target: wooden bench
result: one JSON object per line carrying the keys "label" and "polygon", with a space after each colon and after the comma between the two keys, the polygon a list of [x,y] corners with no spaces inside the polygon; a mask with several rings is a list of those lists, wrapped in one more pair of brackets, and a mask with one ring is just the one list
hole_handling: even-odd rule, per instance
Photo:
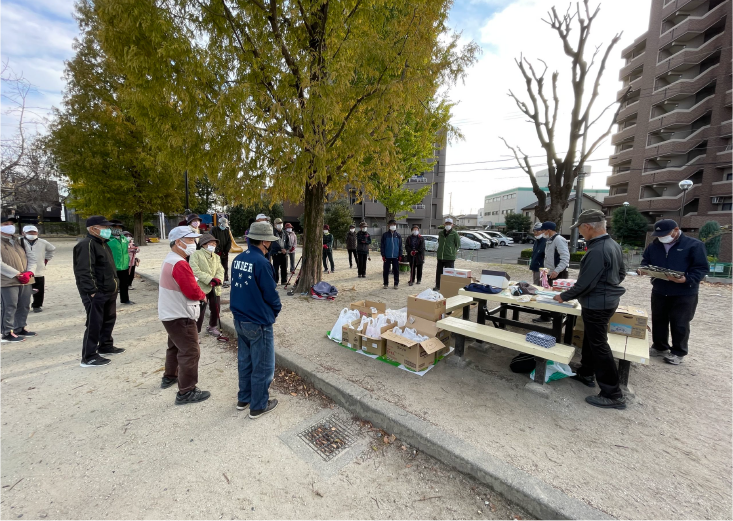
{"label": "wooden bench", "polygon": [[470,305],[474,303],[474,299],[472,297],[461,295],[455,295],[457,296],[450,297],[446,299],[446,314],[456,310],[462,309],[463,316],[463,320],[468,320],[470,311]]}
{"label": "wooden bench", "polygon": [[575,347],[563,344],[557,344],[550,348],[545,348],[526,341],[523,334],[511,332],[491,326],[479,324],[453,317],[448,317],[437,322],[437,327],[449,331],[454,335],[455,341],[454,349],[457,357],[463,357],[465,348],[465,338],[468,337],[480,340],[534,356],[537,362],[535,372],[535,382],[544,385],[546,361],[551,360],[561,363],[568,364],[575,353]]}

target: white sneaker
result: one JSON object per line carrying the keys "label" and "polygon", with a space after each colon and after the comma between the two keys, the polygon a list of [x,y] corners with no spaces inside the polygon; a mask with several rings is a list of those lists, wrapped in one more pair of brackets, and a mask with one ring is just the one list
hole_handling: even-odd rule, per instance
{"label": "white sneaker", "polygon": [[207,327],[207,333],[213,336],[219,337],[221,334],[218,328],[214,326],[215,327],[210,327]]}

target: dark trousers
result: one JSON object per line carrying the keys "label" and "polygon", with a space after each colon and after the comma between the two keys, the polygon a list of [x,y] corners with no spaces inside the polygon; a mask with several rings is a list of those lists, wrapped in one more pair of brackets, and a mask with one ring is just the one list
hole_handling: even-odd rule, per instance
{"label": "dark trousers", "polygon": [[409,255],[410,273],[410,278],[409,282],[412,283],[416,282],[420,283],[422,278],[422,274],[423,264],[422,262],[418,264],[415,258]]}
{"label": "dark trousers", "polygon": [[619,383],[618,370],[608,343],[608,325],[616,309],[594,310],[583,308],[582,315],[585,331],[582,348],[581,365],[576,373],[583,376],[595,375],[598,384],[601,390],[601,395],[610,398],[617,399],[623,396]]}
{"label": "dark trousers", "polygon": [[210,327],[214,327],[218,325],[220,306],[220,296],[216,296],[215,288],[212,288],[210,292],[206,296],[206,301],[200,303],[200,315],[196,323],[197,327],[197,331],[200,335],[205,317],[205,312],[207,308],[207,303],[210,310],[209,325]]}
{"label": "dark trousers", "polygon": [[136,266],[134,264],[129,268],[128,283],[128,287],[132,287],[134,280]]}
{"label": "dark trousers", "polygon": [[334,271],[334,268],[333,253],[331,249],[324,249],[323,252],[323,258],[322,256],[324,270],[328,270],[327,263],[327,258],[330,262],[331,271]]}
{"label": "dark trousers", "polygon": [[273,255],[273,269],[276,283],[286,284],[287,280],[287,276],[288,272],[287,268],[288,264],[288,254],[279,254]]}
{"label": "dark trousers", "polygon": [[436,280],[435,287],[439,289],[440,287],[440,279],[444,268],[453,268],[455,261],[453,260],[442,260],[438,259],[437,261],[436,276]]}
{"label": "dark trousers", "polygon": [[106,293],[97,292],[94,297],[87,295],[80,295],[86,311],[86,329],[83,338],[82,358],[86,360],[94,356],[100,347],[109,347],[113,346],[112,332],[116,321],[116,305],[117,293]]}
{"label": "dark trousers", "polygon": [[128,269],[118,270],[117,274],[119,281],[119,288],[120,302],[123,303],[129,302],[129,280]]}
{"label": "dark trousers", "polygon": [[383,277],[384,285],[388,285],[389,281],[390,267],[394,275],[394,285],[396,288],[399,284],[399,258],[388,259],[383,262]]}
{"label": "dark trousers", "polygon": [[45,285],[45,277],[41,277],[35,276],[35,282],[32,284],[32,288],[38,290],[33,296],[32,308],[36,309],[42,307],[44,301]]}
{"label": "dark trousers", "polygon": [[220,257],[222,265],[224,269],[224,281],[228,281],[229,279],[229,269],[228,256],[228,252],[224,253],[221,253]]}
{"label": "dark trousers", "polygon": [[357,265],[358,275],[366,276],[366,272],[368,252],[357,252],[356,257],[356,261]]}
{"label": "dark trousers", "polygon": [[183,394],[193,389],[198,382],[198,367],[200,352],[196,322],[190,318],[181,318],[162,322],[168,334],[168,339],[164,372],[164,376],[170,378],[178,378],[179,393]]}
{"label": "dark trousers", "polygon": [[[665,296],[652,291],[651,298],[653,348],[662,351],[670,349],[672,354],[682,357],[688,355],[688,343],[690,332],[690,323],[694,316],[698,300],[698,295]],[[672,344],[670,348],[669,339],[671,329]]]}
{"label": "dark trousers", "polygon": [[357,253],[355,249],[349,249],[348,252],[349,263],[349,267],[352,268],[353,267],[352,260],[352,256],[353,254],[353,259],[358,263],[357,257]]}

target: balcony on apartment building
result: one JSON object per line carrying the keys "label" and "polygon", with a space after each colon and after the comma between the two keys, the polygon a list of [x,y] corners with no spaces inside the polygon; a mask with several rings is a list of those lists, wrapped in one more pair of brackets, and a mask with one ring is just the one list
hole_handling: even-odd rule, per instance
{"label": "balcony on apartment building", "polygon": [[621,103],[621,107],[619,113],[617,117],[617,121],[621,121],[627,119],[631,116],[637,114],[639,108],[639,104],[641,91],[642,90],[638,89],[636,91],[630,92],[625,101]]}
{"label": "balcony on apartment building", "polygon": [[603,206],[613,206],[622,204],[628,200],[628,182],[611,185],[609,187],[609,194],[605,197],[603,202]]}
{"label": "balcony on apartment building", "polygon": [[691,33],[687,35],[691,38],[687,40],[680,39],[675,41],[659,51],[658,60],[655,73],[657,76],[676,69],[683,65],[693,63],[699,63],[715,52],[719,52],[725,44],[724,39],[725,19],[718,22],[704,33],[696,35]]}
{"label": "balcony on apartment building", "polygon": [[611,139],[611,143],[615,146],[622,142],[632,139],[635,135],[636,130],[637,118],[636,113],[626,119],[618,121],[618,129]]}
{"label": "balcony on apartment building", "polygon": [[646,154],[647,159],[651,159],[655,156],[659,157],[673,154],[690,153],[694,155],[701,152],[700,149],[706,149],[701,153],[706,153],[707,142],[699,143],[693,148],[693,144],[712,135],[716,134],[711,127],[712,112],[708,112],[691,124],[687,125],[679,124],[671,124],[653,132],[649,132],[647,137]]}
{"label": "balcony on apartment building", "polygon": [[647,128],[650,132],[675,124],[682,125],[691,124],[713,108],[717,81],[714,80],[693,94],[688,95],[678,94],[667,99],[652,106],[650,115],[651,117]]}
{"label": "balcony on apartment building", "polygon": [[626,77],[631,74],[631,72],[642,65],[646,49],[646,39],[637,44],[631,52],[622,56],[625,60],[625,65],[621,68],[618,79],[622,80]]}
{"label": "balcony on apartment building", "polygon": [[409,219],[420,219],[428,217],[427,205],[423,204],[418,204],[416,205],[412,205],[409,213],[406,218]]}
{"label": "balcony on apartment building", "polygon": [[[720,65],[721,51],[715,50],[695,63],[688,62],[682,63],[671,69],[657,76],[654,85],[654,95],[662,91],[663,100],[674,95],[686,92],[690,93],[695,92],[706,85],[709,81],[713,79],[714,74],[706,75],[708,82],[700,79],[708,71]],[[653,98],[653,102],[658,101]],[[682,87],[689,87],[685,89]]]}
{"label": "balcony on apartment building", "polygon": [[610,156],[609,161],[609,165],[613,166],[630,161],[633,153],[634,147],[634,137],[631,137],[615,146],[615,151],[614,155]]}
{"label": "balcony on apartment building", "polygon": [[678,8],[669,13],[665,13],[661,28],[661,33],[658,46],[661,48],[678,39],[683,38],[689,33],[698,33],[703,32],[709,28],[711,24],[715,22],[718,17],[723,15],[728,11],[724,5],[729,4],[729,0],[694,0],[686,2],[678,1]]}
{"label": "balcony on apartment building", "polygon": [[[683,192],[676,183],[645,185],[641,187],[637,207],[641,211],[647,211],[651,210],[662,211],[670,211],[679,210],[682,204],[683,198]],[[701,188],[701,184],[696,182],[687,192],[685,199],[686,212],[689,211],[689,206],[699,195]]]}
{"label": "balcony on apartment building", "polygon": [[643,76],[643,65],[639,65],[621,79],[623,80],[623,88],[617,92],[617,99],[619,99],[628,91],[630,86],[632,92],[640,89],[641,82],[640,81]]}

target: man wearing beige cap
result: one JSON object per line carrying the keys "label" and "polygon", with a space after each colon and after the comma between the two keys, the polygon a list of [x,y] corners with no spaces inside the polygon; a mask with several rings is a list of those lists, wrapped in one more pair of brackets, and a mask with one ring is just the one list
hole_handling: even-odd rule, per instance
{"label": "man wearing beige cap", "polygon": [[37,291],[33,295],[33,299],[32,308],[34,312],[43,312],[42,308],[45,294],[45,265],[53,258],[56,247],[51,244],[47,241],[38,237],[38,230],[36,226],[32,225],[27,225],[23,227],[23,238],[22,243],[28,255],[29,251],[36,259],[36,269],[34,273],[35,282],[32,284],[32,288]]}
{"label": "man wearing beige cap", "polygon": [[577,221],[571,228],[577,228],[587,242],[588,249],[580,264],[580,270],[577,281],[573,287],[553,297],[560,303],[577,299],[582,307],[582,316],[585,332],[583,341],[581,363],[573,377],[588,387],[595,387],[596,379],[600,388],[600,394],[586,397],[586,402],[596,407],[626,409],[626,400],[620,388],[618,372],[608,341],[607,331],[610,319],[616,311],[625,289],[620,285],[626,275],[621,248],[607,233],[605,215],[599,210],[585,210],[580,215]]}

